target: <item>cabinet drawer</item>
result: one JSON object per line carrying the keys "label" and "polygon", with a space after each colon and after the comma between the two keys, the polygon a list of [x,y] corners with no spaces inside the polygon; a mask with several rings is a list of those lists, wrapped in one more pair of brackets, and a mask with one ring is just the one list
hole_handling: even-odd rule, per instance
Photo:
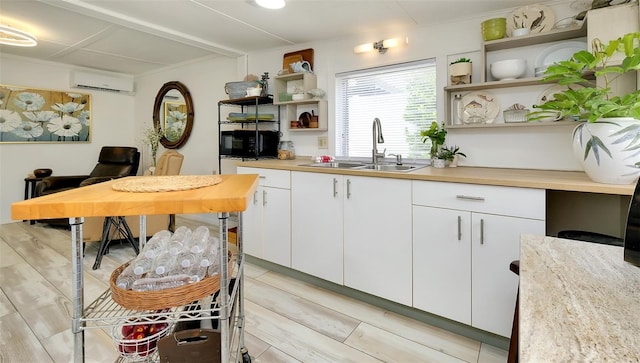
{"label": "cabinet drawer", "polygon": [[413,181],[413,205],[420,205],[469,211],[545,220],[545,190],[539,189],[494,186],[443,182]]}
{"label": "cabinet drawer", "polygon": [[237,167],[237,174],[259,174],[259,185],[263,186],[279,188],[286,189],[290,189],[290,171],[283,170],[267,169],[257,168],[241,167]]}

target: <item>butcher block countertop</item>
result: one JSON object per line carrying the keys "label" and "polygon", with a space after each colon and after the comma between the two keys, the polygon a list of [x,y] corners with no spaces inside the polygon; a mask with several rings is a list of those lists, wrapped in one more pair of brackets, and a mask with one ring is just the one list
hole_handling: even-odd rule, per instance
{"label": "butcher block countertop", "polygon": [[584,172],[494,168],[465,167],[449,168],[441,168],[426,167],[410,172],[398,172],[311,167],[303,164],[310,164],[312,160],[308,157],[300,157],[293,160],[266,159],[238,162],[237,166],[261,168],[349,175],[370,176],[403,179],[435,181],[490,185],[531,188],[553,190],[625,195],[632,196],[635,188],[635,184],[623,185],[603,184],[592,182]]}
{"label": "butcher block countertop", "polygon": [[622,247],[548,237],[523,236],[521,240],[519,316],[519,362],[640,362],[640,268],[624,261]]}
{"label": "butcher block countertop", "polygon": [[258,175],[254,174],[238,175],[221,175],[222,182],[211,186],[182,191],[156,192],[147,192],[141,193],[116,191],[112,189],[112,184],[125,180],[148,177],[140,176],[123,178],[18,202],[12,204],[12,219],[20,220],[105,216],[117,216],[171,214],[211,213],[244,211],[247,207],[249,198],[256,189],[258,182]]}

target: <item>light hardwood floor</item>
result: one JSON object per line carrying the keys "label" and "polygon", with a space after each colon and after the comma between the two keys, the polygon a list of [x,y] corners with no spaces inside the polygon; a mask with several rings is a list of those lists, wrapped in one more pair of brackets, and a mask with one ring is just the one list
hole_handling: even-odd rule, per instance
{"label": "light hardwood floor", "polygon": [[[245,307],[246,321],[245,343],[254,362],[505,362],[507,353],[503,350],[423,323],[248,263],[246,270]],[[71,293],[70,231],[22,222],[0,225],[0,363],[25,362],[71,362],[73,341],[70,329]],[[101,268],[95,271],[91,269],[97,250],[97,243],[88,243],[84,260],[85,278],[85,301],[91,301],[108,288],[108,282],[111,271],[134,256],[133,250],[125,244],[111,248],[110,253],[103,258]],[[88,329],[85,334],[86,362],[115,362],[117,354],[107,329]],[[198,226],[201,222],[178,217],[178,225]]]}

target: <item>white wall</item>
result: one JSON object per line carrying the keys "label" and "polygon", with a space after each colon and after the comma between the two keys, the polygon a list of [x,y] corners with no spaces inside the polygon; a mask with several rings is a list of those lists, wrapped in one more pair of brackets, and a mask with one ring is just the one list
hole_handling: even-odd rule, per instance
{"label": "white wall", "polygon": [[22,200],[24,195],[24,178],[36,168],[53,168],[53,175],[85,175],[90,173],[97,161],[100,148],[107,145],[135,146],[134,137],[135,123],[133,115],[135,99],[133,96],[106,92],[70,89],[69,73],[73,68],[62,64],[43,62],[0,54],[0,83],[10,85],[56,90],[66,90],[91,94],[91,109],[92,135],[90,143],[28,143],[0,144],[0,223],[11,222],[10,204]]}

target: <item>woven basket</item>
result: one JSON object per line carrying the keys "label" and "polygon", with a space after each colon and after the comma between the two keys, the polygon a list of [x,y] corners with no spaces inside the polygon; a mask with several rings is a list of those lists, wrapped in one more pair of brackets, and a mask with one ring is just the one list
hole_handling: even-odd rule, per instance
{"label": "woven basket", "polygon": [[[200,281],[195,283],[191,283],[178,287],[169,289],[154,291],[137,291],[121,289],[116,284],[116,279],[124,269],[131,263],[127,262],[113,271],[110,277],[110,288],[113,300],[124,308],[132,310],[157,310],[185,305],[201,299],[219,290],[220,284],[219,274],[213,276],[209,276]],[[228,265],[228,272],[230,277],[233,269],[233,263],[230,261]]]}

